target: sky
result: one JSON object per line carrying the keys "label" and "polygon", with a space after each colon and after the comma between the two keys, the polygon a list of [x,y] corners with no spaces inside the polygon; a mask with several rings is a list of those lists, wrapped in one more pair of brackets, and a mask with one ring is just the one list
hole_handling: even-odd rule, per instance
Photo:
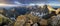
{"label": "sky", "polygon": [[53,5],[57,6],[55,5],[60,5],[60,0],[0,0],[0,5],[3,4],[13,4],[20,5],[31,4],[47,4]]}
{"label": "sky", "polygon": [[60,3],[60,0],[0,0],[0,3],[4,3],[11,4],[25,4],[36,3]]}

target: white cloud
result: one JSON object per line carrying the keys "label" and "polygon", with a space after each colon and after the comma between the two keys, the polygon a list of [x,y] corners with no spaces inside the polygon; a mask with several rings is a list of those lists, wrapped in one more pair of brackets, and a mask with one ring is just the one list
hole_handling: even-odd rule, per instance
{"label": "white cloud", "polygon": [[16,1],[13,2],[16,4],[22,4],[20,2]]}
{"label": "white cloud", "polygon": [[1,4],[0,2],[0,6],[3,7],[9,6],[10,7],[15,7],[20,5],[10,4]]}
{"label": "white cloud", "polygon": [[60,4],[49,4],[47,5],[54,6],[60,6]]}
{"label": "white cloud", "polygon": [[29,6],[35,6],[35,4],[31,3],[30,2]]}

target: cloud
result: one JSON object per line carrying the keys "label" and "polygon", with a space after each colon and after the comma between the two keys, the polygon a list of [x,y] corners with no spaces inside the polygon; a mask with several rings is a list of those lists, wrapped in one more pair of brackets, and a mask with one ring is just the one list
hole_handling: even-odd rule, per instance
{"label": "cloud", "polygon": [[16,4],[22,4],[20,2],[16,1],[13,2]]}
{"label": "cloud", "polygon": [[21,5],[11,4],[1,4],[0,2],[0,7],[4,7],[8,6],[9,7],[14,7],[19,6]]}

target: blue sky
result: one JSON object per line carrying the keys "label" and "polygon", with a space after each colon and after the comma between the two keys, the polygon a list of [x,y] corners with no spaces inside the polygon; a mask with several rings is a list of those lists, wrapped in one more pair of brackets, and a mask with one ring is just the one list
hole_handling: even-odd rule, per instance
{"label": "blue sky", "polygon": [[31,4],[29,3],[34,4],[42,4],[40,3],[47,4],[60,4],[60,0],[0,0],[0,3],[12,4]]}
{"label": "blue sky", "polygon": [[13,4],[17,4],[15,3],[19,4],[18,3],[22,4],[20,3],[24,4],[35,3],[60,3],[60,0],[0,0],[1,1],[0,4],[1,2],[4,3]]}
{"label": "blue sky", "polygon": [[[0,6],[22,6],[23,5],[24,6],[29,5],[40,4],[38,5],[43,4],[41,5],[47,4],[51,4],[51,6],[60,6],[60,0],[0,0]],[[2,4],[1,5],[1,3],[2,3]],[[8,4],[9,4],[10,5],[8,5]],[[27,5],[25,5],[25,4],[26,4]]]}

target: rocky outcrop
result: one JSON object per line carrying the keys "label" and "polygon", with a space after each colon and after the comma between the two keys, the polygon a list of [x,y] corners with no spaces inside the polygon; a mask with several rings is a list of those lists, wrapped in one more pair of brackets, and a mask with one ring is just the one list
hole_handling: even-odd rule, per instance
{"label": "rocky outcrop", "polygon": [[31,26],[33,24],[37,23],[39,20],[39,18],[30,14],[26,15],[24,15],[18,16],[18,17],[14,25],[15,26]]}
{"label": "rocky outcrop", "polygon": [[0,14],[0,26],[8,25],[12,23],[13,23],[10,19]]}

